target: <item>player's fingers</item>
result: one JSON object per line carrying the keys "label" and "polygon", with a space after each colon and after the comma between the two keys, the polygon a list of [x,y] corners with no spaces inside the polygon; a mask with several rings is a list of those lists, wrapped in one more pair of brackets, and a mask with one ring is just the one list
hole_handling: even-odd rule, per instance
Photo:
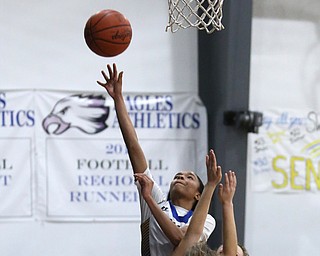
{"label": "player's fingers", "polygon": [[99,81],[96,81],[99,85],[104,87],[105,85],[106,84]]}
{"label": "player's fingers", "polygon": [[142,178],[142,176],[138,173],[137,173],[133,175],[136,182],[137,180],[140,184],[140,182]]}
{"label": "player's fingers", "polygon": [[218,189],[218,194],[221,198],[223,191],[223,184],[220,183]]}
{"label": "player's fingers", "polygon": [[108,63],[107,67],[109,74],[111,80],[113,77],[113,72],[110,65]]}
{"label": "player's fingers", "polygon": [[230,170],[228,174],[229,178],[229,181],[233,183],[234,181],[234,172]]}
{"label": "player's fingers", "polygon": [[139,179],[139,175],[135,174],[133,175],[136,180]]}
{"label": "player's fingers", "polygon": [[116,64],[114,62],[113,64],[113,78],[117,79],[118,76]]}
{"label": "player's fingers", "polygon": [[221,180],[222,174],[222,170],[221,166],[218,166],[217,169],[217,173],[220,177]]}
{"label": "player's fingers", "polygon": [[141,178],[142,177],[136,177],[136,182],[137,180],[141,187],[142,186],[143,187],[145,183],[144,182]]}
{"label": "player's fingers", "polygon": [[212,167],[215,168],[216,168],[217,164],[216,157],[214,152],[211,148],[210,152],[209,152],[212,164]]}
{"label": "player's fingers", "polygon": [[151,178],[144,174],[141,174],[140,178],[141,176],[141,180],[145,181],[144,182],[144,183],[148,183],[152,184],[153,182]]}
{"label": "player's fingers", "polygon": [[208,170],[209,167],[209,155],[206,155],[205,162],[206,160],[206,166]]}
{"label": "player's fingers", "polygon": [[233,174],[233,181],[235,188],[237,184],[237,182],[236,174],[234,171]]}
{"label": "player's fingers", "polygon": [[229,184],[229,178],[228,173],[225,173],[225,186],[228,187],[229,187],[230,182]]}
{"label": "player's fingers", "polygon": [[109,79],[105,72],[102,70],[101,73],[104,78],[106,81],[106,83]]}
{"label": "player's fingers", "polygon": [[122,70],[119,74],[118,81],[120,83],[122,83],[123,72]]}
{"label": "player's fingers", "polygon": [[213,165],[212,164],[212,158],[211,151],[209,151],[209,153],[207,155],[208,160],[207,163],[208,161],[207,168],[209,168],[211,170]]}

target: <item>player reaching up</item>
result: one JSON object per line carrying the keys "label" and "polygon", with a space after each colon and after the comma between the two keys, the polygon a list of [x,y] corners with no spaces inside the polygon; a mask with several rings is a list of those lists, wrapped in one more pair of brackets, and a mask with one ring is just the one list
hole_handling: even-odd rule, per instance
{"label": "player reaching up", "polygon": [[[172,254],[173,250],[180,242],[186,231],[186,229],[189,224],[195,207],[201,195],[204,186],[199,177],[193,171],[187,170],[178,172],[171,183],[168,197],[164,194],[156,183],[153,184],[151,194],[158,207],[166,214],[171,221],[169,226],[170,230],[163,230],[152,213],[147,203],[142,196],[141,185],[137,182],[140,199],[142,240],[141,249],[142,255],[167,256]],[[113,66],[107,65],[108,75],[103,71],[102,72],[105,82],[96,81],[98,84],[105,88],[114,102],[116,114],[118,119],[121,132],[128,151],[129,157],[134,173],[138,179],[139,175],[143,174],[154,182],[143,151],[139,143],[138,137],[127,111],[124,99],[123,100],[122,89],[123,72],[118,73],[116,63]],[[211,215],[207,214],[201,236],[201,240],[207,240],[215,227],[215,220]]]}

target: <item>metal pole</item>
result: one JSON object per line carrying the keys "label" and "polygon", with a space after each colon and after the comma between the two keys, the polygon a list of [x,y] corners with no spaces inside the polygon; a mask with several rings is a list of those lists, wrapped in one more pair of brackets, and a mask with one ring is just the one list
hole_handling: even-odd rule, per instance
{"label": "metal pole", "polygon": [[[198,31],[199,81],[199,94],[207,109],[208,115],[208,145],[215,150],[219,164],[221,165],[224,172],[230,170],[236,171],[238,183],[236,194],[234,200],[234,205],[238,236],[238,240],[240,244],[244,244],[245,210],[246,188],[247,142],[247,132],[232,126],[225,126],[223,123],[223,113],[230,110],[235,111],[239,111],[248,110],[249,102],[250,57],[251,45],[252,0],[230,0],[224,1],[222,22],[225,28],[223,31],[217,31],[212,34],[207,34],[203,31]],[[221,244],[222,240],[221,232],[222,228],[222,221],[221,208],[216,192],[211,205],[210,212],[217,221],[217,225],[216,229],[211,236],[208,242],[212,248],[216,248]]]}

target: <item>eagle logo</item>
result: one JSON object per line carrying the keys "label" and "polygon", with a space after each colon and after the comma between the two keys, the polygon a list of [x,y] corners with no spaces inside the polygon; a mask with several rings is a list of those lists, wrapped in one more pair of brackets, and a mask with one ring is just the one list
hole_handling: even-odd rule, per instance
{"label": "eagle logo", "polygon": [[49,115],[45,117],[42,123],[43,128],[47,134],[52,134],[59,135],[63,133],[72,128],[75,128],[87,134],[96,134],[102,131],[108,127],[106,123],[110,111],[108,106],[105,106],[105,97],[102,95],[91,95],[76,94],[63,98],[56,103]]}

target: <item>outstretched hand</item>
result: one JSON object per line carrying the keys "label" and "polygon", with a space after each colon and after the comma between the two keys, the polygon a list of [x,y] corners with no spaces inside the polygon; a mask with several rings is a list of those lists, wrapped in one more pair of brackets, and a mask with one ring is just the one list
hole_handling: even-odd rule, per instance
{"label": "outstretched hand", "polygon": [[101,71],[102,74],[106,82],[102,83],[104,82],[97,81],[98,84],[105,88],[110,96],[114,99],[116,98],[114,97],[121,96],[122,98],[122,81],[123,71],[120,72],[118,76],[118,73],[117,68],[115,62],[113,65],[113,69],[108,63],[107,67],[109,75],[109,76],[103,71]]}
{"label": "outstretched hand", "polygon": [[222,184],[219,185],[219,194],[218,192],[220,202],[223,204],[224,203],[232,203],[233,198],[236,190],[237,181],[235,172],[231,171],[230,171],[226,173],[225,174],[225,178],[224,185]]}
{"label": "outstretched hand", "polygon": [[221,180],[222,176],[221,167],[217,165],[216,157],[213,150],[211,148],[208,155],[206,155],[206,159],[207,175],[208,184],[209,184],[215,187],[216,186],[218,185]]}

